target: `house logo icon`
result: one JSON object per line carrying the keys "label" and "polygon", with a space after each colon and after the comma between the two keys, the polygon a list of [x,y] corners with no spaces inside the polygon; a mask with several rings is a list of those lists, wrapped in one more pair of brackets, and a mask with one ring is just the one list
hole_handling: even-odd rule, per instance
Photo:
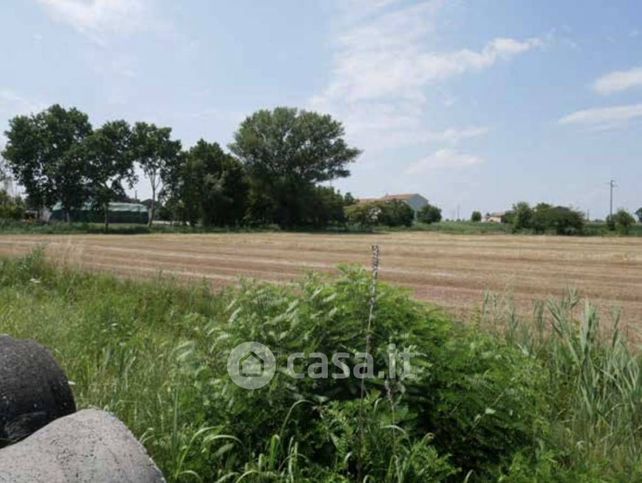
{"label": "house logo icon", "polygon": [[235,347],[231,352],[227,361],[227,371],[233,382],[240,387],[251,390],[260,388],[268,384],[275,374],[276,366],[276,360],[271,350],[266,346],[257,342],[245,342]]}

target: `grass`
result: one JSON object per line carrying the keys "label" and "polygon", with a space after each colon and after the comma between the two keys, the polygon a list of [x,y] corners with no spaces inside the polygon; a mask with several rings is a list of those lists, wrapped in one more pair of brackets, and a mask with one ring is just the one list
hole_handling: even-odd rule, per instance
{"label": "grass", "polygon": [[639,451],[642,395],[638,356],[632,353],[618,326],[602,327],[597,313],[571,293],[561,301],[537,304],[531,318],[520,318],[509,301],[488,295],[475,318],[461,326],[437,308],[413,301],[404,290],[380,284],[372,324],[371,355],[380,366],[391,343],[413,355],[413,375],[402,381],[377,377],[366,384],[366,397],[361,401],[359,380],[293,379],[280,371],[266,388],[249,392],[232,384],[226,372],[226,357],[236,344],[254,339],[272,348],[281,368],[290,352],[363,351],[371,290],[367,272],[344,266],[339,277],[331,280],[311,275],[296,288],[249,282],[214,295],[206,284],[181,285],[167,279],[133,282],[51,266],[36,252],[26,258],[0,261],[0,332],[36,340],[51,348],[73,382],[79,407],[98,406],[116,413],[141,440],[170,481],[353,481],[360,475],[368,481],[634,481],[642,479]]}

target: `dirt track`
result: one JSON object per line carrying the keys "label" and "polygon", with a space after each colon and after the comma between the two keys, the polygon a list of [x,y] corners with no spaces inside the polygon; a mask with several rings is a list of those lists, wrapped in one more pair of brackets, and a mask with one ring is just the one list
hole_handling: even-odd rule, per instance
{"label": "dirt track", "polygon": [[113,272],[123,276],[152,277],[162,273],[178,277],[205,278],[215,286],[233,283],[241,276],[281,282],[295,279],[308,270],[332,272],[339,263],[360,263],[368,266],[371,243],[379,243],[381,248],[382,279],[411,288],[418,298],[436,303],[461,313],[479,305],[485,290],[512,294],[522,307],[527,307],[533,299],[561,295],[568,287],[574,287],[605,310],[618,306],[624,310],[624,318],[628,323],[642,321],[642,238],[580,238],[511,236],[499,235],[479,236],[447,235],[415,232],[377,235],[283,234],[147,235],[0,236],[0,255],[25,253],[40,245],[45,245],[47,254],[87,268]]}

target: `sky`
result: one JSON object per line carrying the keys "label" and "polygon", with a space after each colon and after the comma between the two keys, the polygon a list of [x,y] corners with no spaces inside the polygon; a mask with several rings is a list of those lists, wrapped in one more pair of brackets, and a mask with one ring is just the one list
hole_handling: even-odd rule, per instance
{"label": "sky", "polygon": [[[174,135],[188,148],[201,138],[227,146],[240,122],[257,109],[288,106],[328,113],[344,123],[348,142],[362,150],[349,178],[334,181],[332,186],[361,198],[416,191],[443,208],[445,217],[508,209],[515,201],[549,202],[588,211],[591,218],[603,218],[609,210],[609,179],[615,179],[614,205],[635,211],[642,203],[642,9],[639,0],[427,0],[184,0],[5,0],[0,3],[0,41],[3,46],[0,67],[0,132],[5,130],[11,117],[40,110],[56,103],[86,111],[95,127],[108,120],[146,121],[173,128]],[[142,179],[135,188],[140,199],[150,195],[148,184]]]}

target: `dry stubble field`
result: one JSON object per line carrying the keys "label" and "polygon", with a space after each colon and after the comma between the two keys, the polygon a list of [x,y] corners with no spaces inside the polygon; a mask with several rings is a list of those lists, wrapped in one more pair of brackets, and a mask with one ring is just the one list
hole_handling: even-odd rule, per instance
{"label": "dry stubble field", "polygon": [[582,238],[496,235],[480,236],[406,232],[368,235],[270,233],[265,234],[143,235],[0,236],[0,255],[23,254],[43,245],[48,256],[90,269],[112,272],[122,276],[141,277],[156,277],[161,273],[179,278],[205,278],[215,287],[237,282],[239,277],[251,277],[269,281],[289,282],[309,271],[333,272],[339,263],[356,263],[369,265],[370,246],[377,242],[381,248],[382,279],[411,289],[419,299],[434,302],[461,315],[480,306],[484,291],[511,294],[522,309],[527,311],[533,300],[562,295],[568,287],[574,287],[607,313],[614,307],[622,307],[624,320],[636,336],[642,316],[642,238]]}

